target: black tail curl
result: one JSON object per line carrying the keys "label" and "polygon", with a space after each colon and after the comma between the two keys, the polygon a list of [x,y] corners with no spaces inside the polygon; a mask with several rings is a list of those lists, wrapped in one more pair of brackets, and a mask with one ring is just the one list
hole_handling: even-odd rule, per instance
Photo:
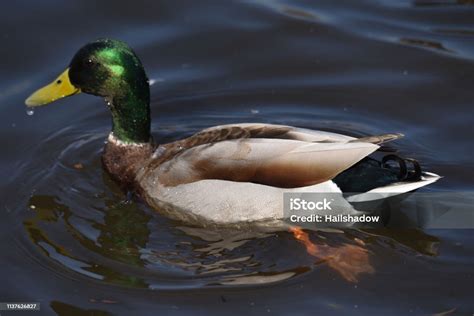
{"label": "black tail curl", "polygon": [[[384,168],[393,170],[395,167],[389,162],[396,162],[398,165],[398,179],[401,181],[417,181],[421,179],[422,174],[422,170],[420,165],[418,161],[412,158],[403,158],[394,154],[390,154],[383,157],[381,163],[381,167]],[[411,166],[411,169],[408,169],[407,164],[408,162]]]}

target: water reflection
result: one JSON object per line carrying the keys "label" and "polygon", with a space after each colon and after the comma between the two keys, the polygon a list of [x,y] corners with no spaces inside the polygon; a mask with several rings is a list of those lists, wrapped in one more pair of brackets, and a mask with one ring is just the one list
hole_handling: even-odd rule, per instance
{"label": "water reflection", "polygon": [[372,243],[382,244],[398,251],[414,255],[438,256],[438,250],[441,240],[418,229],[391,229],[383,228],[381,229],[367,229],[363,231],[369,236],[366,239],[367,242]]}
{"label": "water reflection", "polygon": [[[377,256],[377,247],[388,247],[412,255],[436,256],[438,239],[417,230],[375,230],[357,231],[353,230],[320,232],[298,230],[294,240],[289,233],[264,230],[213,229],[183,226],[179,223],[173,228],[160,227],[152,214],[143,210],[138,203],[128,200],[117,202],[106,199],[102,220],[92,220],[73,213],[69,207],[60,202],[59,197],[44,195],[32,195],[28,204],[34,207],[34,215],[23,223],[32,241],[50,258],[58,262],[66,269],[106,282],[140,288],[160,288],[171,279],[189,280],[194,286],[215,285],[259,284],[276,282],[314,270],[323,263],[336,271],[346,280],[354,283],[367,273],[372,275],[375,271],[370,258]],[[278,255],[293,253],[286,261],[280,261]],[[307,249],[296,247],[297,240],[301,241]]]}
{"label": "water reflection", "polygon": [[[107,264],[107,258],[132,266],[143,267],[144,264],[139,255],[139,249],[145,245],[149,232],[147,226],[148,217],[131,204],[126,202],[120,203],[113,203],[105,210],[104,223],[95,222],[72,213],[70,208],[59,202],[57,196],[33,195],[29,201],[29,206],[34,206],[35,216],[25,220],[24,225],[32,241],[44,250],[45,254],[69,269],[87,276],[109,282],[137,287],[147,287],[146,283],[141,279],[132,275],[125,275]],[[98,231],[98,237],[90,237],[96,235],[90,232]],[[78,247],[78,243],[87,250],[86,254],[83,249]],[[45,226],[45,221],[52,224]]]}
{"label": "water reflection", "polygon": [[50,303],[51,308],[59,315],[68,315],[72,316],[77,315],[86,315],[103,316],[107,316],[112,315],[112,314],[106,311],[98,309],[87,309],[78,307],[71,304],[69,304],[59,301],[55,301],[55,300]]}
{"label": "water reflection", "polygon": [[415,0],[414,3],[415,6],[429,6],[458,5],[474,5],[474,1],[472,0]]}
{"label": "water reflection", "polygon": [[452,53],[455,52],[451,50],[444,47],[442,43],[430,40],[411,38],[401,38],[399,43],[410,45],[429,48],[443,51]]}

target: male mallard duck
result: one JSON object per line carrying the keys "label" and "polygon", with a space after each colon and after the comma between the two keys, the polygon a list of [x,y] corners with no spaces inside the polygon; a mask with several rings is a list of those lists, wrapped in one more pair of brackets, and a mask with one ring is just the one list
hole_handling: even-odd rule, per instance
{"label": "male mallard duck", "polygon": [[103,153],[103,166],[118,183],[134,190],[153,207],[171,217],[200,223],[209,222],[224,224],[260,221],[280,220],[283,216],[283,192],[341,192],[341,188],[351,192],[378,192],[396,194],[410,191],[436,181],[439,177],[435,174],[422,172],[415,160],[409,160],[415,171],[407,171],[405,160],[393,155],[384,158],[399,162],[399,168],[394,169],[384,166],[386,162],[366,157],[380,148],[381,143],[400,138],[402,134],[391,134],[359,138],[333,133],[280,125],[247,123],[216,126],[201,131],[190,137],[167,144],[155,145],[150,133],[149,81],[139,58],[127,44],[116,40],[101,39],[84,46],[76,53],[67,69],[53,82],[33,93],[26,101],[26,106],[33,107],[50,103],[61,98],[82,92],[104,97],[112,115],[112,129]]}

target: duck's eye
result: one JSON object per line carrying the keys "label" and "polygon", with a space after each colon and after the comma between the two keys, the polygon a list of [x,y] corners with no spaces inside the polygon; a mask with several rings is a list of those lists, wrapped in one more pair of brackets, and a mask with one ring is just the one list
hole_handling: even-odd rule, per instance
{"label": "duck's eye", "polygon": [[92,59],[86,59],[84,63],[86,67],[90,67],[96,64],[96,61]]}

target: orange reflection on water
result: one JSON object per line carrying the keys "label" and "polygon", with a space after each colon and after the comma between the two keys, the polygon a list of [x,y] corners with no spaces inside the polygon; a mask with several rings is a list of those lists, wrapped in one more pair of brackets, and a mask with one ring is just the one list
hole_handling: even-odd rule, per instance
{"label": "orange reflection on water", "polygon": [[369,261],[369,254],[367,249],[357,245],[347,244],[337,247],[332,247],[328,245],[316,245],[309,239],[309,235],[302,229],[299,227],[291,227],[289,232],[293,233],[294,237],[306,247],[306,251],[311,255],[326,262],[328,266],[335,270],[345,279],[350,282],[357,282],[359,274],[366,273],[374,273],[375,271]]}

